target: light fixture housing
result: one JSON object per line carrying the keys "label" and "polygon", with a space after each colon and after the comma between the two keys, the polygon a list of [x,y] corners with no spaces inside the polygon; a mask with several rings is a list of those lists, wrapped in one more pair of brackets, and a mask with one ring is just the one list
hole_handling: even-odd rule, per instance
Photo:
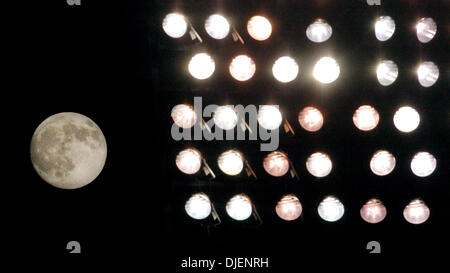
{"label": "light fixture housing", "polygon": [[409,106],[403,106],[398,109],[395,113],[393,119],[394,124],[397,129],[402,132],[408,133],[413,131],[419,126],[420,122],[420,116],[418,112],[413,108]]}
{"label": "light fixture housing", "polygon": [[226,37],[229,34],[230,30],[230,25],[228,21],[224,16],[218,14],[214,14],[209,16],[205,22],[205,29],[209,36],[210,35],[212,38],[217,39],[222,39]]}
{"label": "light fixture housing", "polygon": [[306,35],[309,40],[316,43],[321,43],[327,41],[332,35],[332,28],[324,19],[318,18],[313,23],[309,25],[306,31]]}
{"label": "light fixture housing", "polygon": [[259,107],[258,116],[258,123],[264,128],[268,130],[273,130],[278,129],[282,122],[282,115],[277,105],[262,105]]}
{"label": "light fixture housing", "polygon": [[187,201],[185,205],[185,210],[188,215],[192,218],[198,220],[202,220],[208,217],[211,213],[212,209],[211,202],[208,196],[204,193],[196,193],[191,196]]}
{"label": "light fixture housing", "polygon": [[175,161],[178,168],[183,173],[191,175],[197,173],[200,169],[202,165],[202,157],[200,153],[197,149],[191,148],[187,148],[187,149],[180,151],[176,157]]}
{"label": "light fixture housing", "polygon": [[176,124],[180,127],[186,129],[193,127],[196,122],[197,118],[197,116],[192,105],[186,104],[178,104],[172,108],[171,115],[172,118],[175,124]]}
{"label": "light fixture housing", "polygon": [[286,221],[291,221],[295,220],[301,216],[302,212],[302,206],[299,199],[293,194],[289,194],[282,196],[282,197],[278,202],[275,209],[278,216],[282,219]]}
{"label": "light fixture housing", "polygon": [[381,16],[376,20],[375,25],[375,34],[376,38],[380,41],[386,41],[390,39],[393,35],[395,31],[395,21],[389,16]]}
{"label": "light fixture housing", "polygon": [[269,38],[272,32],[272,26],[269,20],[265,17],[258,15],[257,15],[250,18],[247,24],[247,29],[250,36],[254,39],[258,41],[263,41]]}
{"label": "light fixture housing", "polygon": [[382,202],[378,199],[373,198],[369,200],[364,204],[360,210],[360,215],[362,219],[368,223],[375,224],[380,222],[384,220],[387,214],[387,212],[386,208]]}
{"label": "light fixture housing", "polygon": [[412,224],[421,224],[427,221],[430,215],[430,210],[426,204],[420,199],[414,199],[405,207],[403,211],[403,215],[406,221]]}
{"label": "light fixture housing", "polygon": [[228,215],[235,220],[240,221],[242,221],[248,219],[251,215],[253,211],[252,207],[252,203],[250,199],[247,195],[243,194],[238,194],[234,196],[227,202],[226,206],[226,210]]}
{"label": "light fixture housing", "polygon": [[164,18],[162,24],[163,29],[165,33],[169,36],[173,38],[181,38],[186,33],[187,29],[187,23],[183,15],[178,13],[168,13]]}
{"label": "light fixture housing", "polygon": [[437,26],[435,21],[431,18],[421,18],[418,22],[416,26],[416,31],[418,40],[422,43],[427,43],[431,41],[433,39],[437,32]]}
{"label": "light fixture housing", "polygon": [[329,222],[333,222],[337,221],[342,218],[343,214],[344,216],[344,210],[345,212],[344,206],[340,200],[334,196],[326,196],[321,202],[318,207],[318,213],[320,217],[324,220]]}
{"label": "light fixture housing", "polygon": [[249,56],[245,55],[238,55],[232,60],[229,66],[229,71],[232,77],[237,80],[240,81],[246,81],[253,77],[254,73],[255,75],[256,67],[254,62]]}
{"label": "light fixture housing", "polygon": [[263,162],[263,166],[267,173],[273,176],[278,177],[284,176],[289,170],[290,166],[290,163],[288,157],[284,152],[279,151],[275,151],[270,153],[264,158]]}
{"label": "light fixture housing", "polygon": [[236,150],[232,149],[222,153],[219,157],[218,160],[218,165],[221,170],[226,174],[231,176],[238,175],[242,170],[244,166],[244,160],[242,154]]}
{"label": "light fixture housing", "polygon": [[322,114],[318,109],[314,107],[308,106],[299,112],[298,119],[299,122],[302,127],[303,128],[307,131],[311,132],[315,132],[321,129],[323,125],[324,119]]}
{"label": "light fixture housing", "polygon": [[314,176],[320,178],[327,176],[331,171],[332,169],[332,162],[328,155],[324,153],[320,152],[316,152],[316,153],[311,154],[308,158],[306,162],[306,167],[309,173]]}
{"label": "light fixture housing", "polygon": [[272,70],[273,75],[275,79],[283,83],[287,83],[293,81],[297,76],[299,71],[299,67],[296,61],[292,58],[288,56],[284,56],[279,58],[278,58],[273,65]]}
{"label": "light fixture housing", "polygon": [[323,57],[317,61],[314,67],[313,71],[313,75],[316,80],[322,83],[327,84],[334,82],[339,76],[340,72],[340,67],[336,60],[330,57]]}
{"label": "light fixture housing", "polygon": [[188,69],[191,75],[195,78],[200,80],[204,80],[208,78],[214,73],[215,69],[215,63],[212,57],[206,53],[199,53],[195,55],[191,58],[191,59],[188,66]]}
{"label": "light fixture housing", "polygon": [[220,128],[224,130],[229,130],[234,128],[237,124],[238,120],[238,116],[236,112],[233,108],[232,106],[218,106],[214,112],[213,119],[215,124]]}
{"label": "light fixture housing", "polygon": [[380,176],[384,176],[390,174],[394,169],[396,164],[396,160],[394,156],[388,151],[384,150],[379,150],[375,152],[370,161],[370,168],[372,172],[376,175]]}
{"label": "light fixture housing", "polygon": [[420,64],[417,70],[417,74],[418,80],[421,86],[426,87],[430,87],[434,85],[438,79],[439,77],[439,70],[438,66],[434,63],[430,61],[427,61]]}
{"label": "light fixture housing", "polygon": [[398,76],[398,66],[393,61],[389,60],[382,60],[378,65],[376,70],[377,78],[379,83],[384,86],[388,86],[394,83]]}
{"label": "light fixture housing", "polygon": [[354,124],[359,130],[364,131],[368,131],[372,130],[378,125],[379,119],[379,115],[376,109],[373,107],[369,105],[363,105],[358,108],[354,113],[353,118],[353,122]]}
{"label": "light fixture housing", "polygon": [[431,154],[427,152],[417,152],[413,157],[410,164],[410,167],[412,171],[416,176],[420,177],[424,177],[428,176],[432,174],[436,168],[437,164],[437,161],[435,157]]}

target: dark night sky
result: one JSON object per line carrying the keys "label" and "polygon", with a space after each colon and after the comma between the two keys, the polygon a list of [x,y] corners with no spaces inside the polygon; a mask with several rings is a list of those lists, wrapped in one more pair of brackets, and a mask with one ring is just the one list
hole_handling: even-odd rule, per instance
{"label": "dark night sky", "polygon": [[[400,252],[426,252],[442,248],[449,239],[448,133],[450,129],[448,83],[449,1],[382,1],[382,6],[368,6],[365,1],[269,1],[211,1],[207,6],[200,1],[115,2],[82,0],[81,7],[68,6],[64,1],[40,4],[26,12],[32,20],[23,27],[24,46],[21,73],[28,77],[19,81],[13,96],[15,102],[25,114],[18,115],[16,140],[18,144],[14,162],[20,176],[19,195],[12,203],[13,240],[22,252],[24,243],[37,245],[43,254],[57,255],[66,253],[65,244],[70,240],[80,240],[85,255],[150,253],[154,247],[160,251],[155,260],[169,261],[176,268],[181,256],[241,255],[270,257],[276,261],[274,266],[283,263],[287,253],[326,253],[365,254],[367,241],[378,240],[385,254]],[[280,149],[288,152],[301,180],[269,177],[261,166],[266,153],[259,152],[259,141],[173,141],[170,135],[172,106],[184,102],[193,103],[193,96],[203,96],[203,104],[278,104],[296,132],[295,137],[280,133]],[[104,170],[93,183],[79,190],[65,191],[48,186],[33,170],[29,157],[29,142],[36,127],[49,115],[66,111],[82,113],[95,121],[103,131],[108,144],[108,157]],[[223,224],[208,230],[186,215],[183,203],[196,191],[206,191],[216,205]],[[174,161],[176,154],[190,144],[203,153],[217,175],[216,179],[210,183],[199,177],[189,177],[179,172]],[[228,178],[217,168],[216,157],[229,148],[237,148],[246,156],[259,178],[255,183],[243,175]],[[177,40],[168,37],[161,28],[162,17],[175,9],[184,11],[205,41],[201,44],[186,37]],[[250,196],[264,221],[259,227],[251,221],[239,223],[230,219],[225,213],[225,203],[233,194],[243,192]],[[219,41],[208,37],[203,27],[204,18],[218,10],[233,21],[246,44],[234,43],[230,37]],[[309,75],[316,59],[326,54],[334,56],[340,64],[341,74],[337,81],[327,86],[319,85]],[[216,70],[211,78],[201,82],[193,79],[186,70],[187,62],[197,50],[207,50],[216,59]],[[273,61],[283,54],[293,55],[300,65],[300,74],[294,82],[283,84],[276,82],[270,72]],[[303,205],[303,217],[291,223],[284,222],[275,215],[274,206],[283,193],[296,193]],[[396,109],[405,103],[415,107],[421,115],[420,127],[411,134],[401,134],[393,125],[392,118]],[[239,53],[249,54],[255,60],[257,72],[251,80],[241,83],[233,80],[228,73],[228,62]],[[327,223],[320,219],[315,208],[326,194],[334,194],[342,200],[346,209],[344,217],[336,223]],[[262,42],[253,41],[244,28],[249,17],[261,12],[272,19],[274,30],[269,40]],[[304,166],[307,156],[318,150],[326,151],[334,162],[330,176],[319,180],[310,175]],[[361,132],[356,129],[351,118],[355,109],[363,104],[370,104],[380,112],[380,123],[372,132]],[[416,196],[423,198],[431,210],[431,218],[419,227],[408,223],[402,217],[403,207]],[[298,111],[311,104],[317,105],[325,115],[325,125],[318,133],[307,133],[297,122]],[[386,177],[375,176],[369,169],[369,161],[374,151],[382,148],[391,151],[397,159],[396,169]],[[412,155],[421,150],[427,150],[437,157],[438,166],[431,176],[424,178],[415,177],[409,168]],[[371,197],[381,198],[389,213],[384,221],[375,225],[366,224],[359,215],[360,206]],[[315,44],[306,39],[305,28],[317,17],[325,18],[333,28],[332,38],[323,44]],[[434,86],[427,88],[420,87],[413,70],[421,60],[432,60],[440,69],[440,78]],[[393,59],[399,67],[399,77],[392,86],[380,86],[373,71],[378,59]],[[386,14],[394,18],[397,28],[392,39],[382,43],[377,41],[371,28],[375,17]],[[437,23],[438,33],[430,43],[420,44],[412,27],[420,17],[432,17]]]}

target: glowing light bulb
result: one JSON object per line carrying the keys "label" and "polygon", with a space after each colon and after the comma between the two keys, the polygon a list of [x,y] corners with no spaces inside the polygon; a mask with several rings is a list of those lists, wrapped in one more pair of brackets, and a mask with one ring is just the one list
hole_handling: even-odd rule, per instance
{"label": "glowing light bulb", "polygon": [[306,165],[306,167],[309,173],[314,176],[319,178],[327,176],[331,171],[332,169],[332,162],[328,155],[324,153],[318,152],[311,154],[307,160]]}
{"label": "glowing light bulb", "polygon": [[248,219],[251,215],[253,210],[252,209],[252,204],[250,199],[247,195],[243,194],[239,194],[234,196],[227,202],[226,207],[227,214],[232,218],[236,220],[241,221]]}
{"label": "glowing light bulb", "polygon": [[433,173],[437,165],[437,161],[435,157],[431,154],[427,152],[419,152],[414,155],[410,165],[412,171],[415,175],[420,177],[424,177],[428,176]]}
{"label": "glowing light bulb", "polygon": [[249,34],[252,38],[256,40],[261,41],[268,39],[270,36],[272,31],[272,27],[270,21],[266,18],[262,16],[256,15],[258,16],[254,16],[248,21],[247,25],[247,29]]}
{"label": "glowing light bulb", "polygon": [[282,152],[279,151],[275,151],[270,153],[265,157],[263,162],[263,166],[267,173],[268,173],[273,176],[278,177],[285,175],[288,172],[289,168],[289,160],[286,154]]}
{"label": "glowing light bulb", "polygon": [[306,31],[306,34],[309,40],[316,43],[320,43],[324,42],[330,38],[332,34],[332,28],[325,20],[318,18],[320,19],[316,19],[313,23],[309,25]]}
{"label": "glowing light bulb", "polygon": [[254,74],[256,69],[254,61],[249,57],[245,55],[239,55],[233,59],[229,67],[230,75],[231,73],[232,77],[239,81],[246,81],[250,79]]}
{"label": "glowing light bulb", "polygon": [[403,215],[406,220],[407,221],[412,224],[421,224],[425,222],[429,218],[430,214],[430,210],[428,207],[422,200],[418,199],[414,199],[406,206],[403,212]]}
{"label": "glowing light bulb", "polygon": [[322,113],[316,108],[312,107],[306,107],[301,111],[299,113],[298,119],[301,126],[306,130],[310,132],[314,132],[320,130],[323,125],[324,120],[323,117]]}
{"label": "glowing light bulb", "polygon": [[268,130],[274,130],[278,128],[281,124],[282,120],[282,116],[277,106],[273,105],[262,105],[259,107],[258,116],[258,121],[260,125],[264,128]]}
{"label": "glowing light bulb", "polygon": [[187,201],[185,205],[185,210],[188,215],[192,218],[197,220],[201,220],[207,218],[211,213],[212,208],[211,207],[211,203],[209,198],[206,194],[202,193],[196,193],[191,196]]}
{"label": "glowing light bulb", "polygon": [[194,78],[202,80],[209,78],[213,73],[215,69],[215,65],[214,61],[211,56],[205,53],[199,53],[192,57],[189,63],[188,69],[190,73]]}
{"label": "glowing light bulb", "polygon": [[388,86],[392,84],[396,79],[398,76],[398,68],[396,64],[393,61],[389,60],[383,60],[377,67],[376,74],[377,72],[377,78],[379,83],[384,86]]}
{"label": "glowing light bulb", "polygon": [[375,128],[377,125],[379,121],[379,115],[375,108],[371,106],[367,105],[363,105],[358,108],[355,112],[353,116],[353,122],[356,127],[360,130],[365,131],[369,131]]}
{"label": "glowing light bulb", "polygon": [[206,19],[205,25],[205,29],[209,36],[210,35],[212,38],[217,39],[221,39],[225,38],[228,34],[230,30],[230,26],[226,18],[218,14],[214,14],[210,16]]}
{"label": "glowing light bulb", "polygon": [[219,127],[224,130],[228,130],[233,129],[236,125],[238,121],[238,117],[237,114],[233,108],[234,107],[228,106],[218,106],[214,112],[213,119],[215,124]]}
{"label": "glowing light bulb", "polygon": [[428,62],[425,62],[421,63],[417,71],[418,79],[419,83],[424,87],[429,87],[435,84],[439,77],[439,68],[432,62],[426,61]]}
{"label": "glowing light bulb", "polygon": [[408,106],[404,106],[399,108],[394,115],[393,121],[395,126],[399,131],[408,133],[414,131],[418,126],[420,122],[420,117],[417,111],[413,108]]}
{"label": "glowing light bulb", "polygon": [[198,150],[191,148],[187,148],[189,149],[182,150],[176,157],[176,164],[179,170],[184,173],[189,174],[193,174],[197,173],[200,169],[202,164],[202,158],[200,153]]}
{"label": "glowing light bulb", "polygon": [[395,31],[395,23],[393,19],[389,16],[381,16],[376,20],[375,27],[375,34],[376,38],[380,41],[385,41],[391,38],[393,35]]}
{"label": "glowing light bulb", "polygon": [[293,81],[297,76],[299,71],[299,69],[298,65],[294,59],[288,56],[283,56],[276,60],[272,68],[272,72],[275,78],[279,81],[285,83]]}
{"label": "glowing light bulb", "polygon": [[328,57],[322,57],[315,65],[313,71],[313,75],[316,80],[322,83],[327,84],[328,84],[335,81],[339,76],[340,72],[340,68],[338,63],[332,58]]}
{"label": "glowing light bulb", "polygon": [[375,152],[370,161],[370,168],[373,173],[379,176],[383,176],[387,175],[393,171],[395,167],[396,163],[396,159],[395,158],[390,152],[384,150],[380,150],[376,152]]}
{"label": "glowing light bulb", "polygon": [[362,207],[360,211],[361,218],[365,221],[369,223],[374,224],[381,222],[386,216],[387,212],[386,208],[380,200],[374,198],[367,201]]}
{"label": "glowing light bulb", "polygon": [[278,216],[282,219],[286,221],[291,221],[295,220],[301,216],[302,210],[302,206],[299,200],[295,195],[291,194],[289,194],[282,196],[282,197],[278,202],[275,209]]}
{"label": "glowing light bulb", "polygon": [[183,36],[186,33],[187,29],[187,23],[183,15],[176,13],[171,13],[166,15],[163,21],[162,25],[163,29],[167,35],[173,38],[179,38]]}
{"label": "glowing light bulb", "polygon": [[172,108],[171,115],[172,118],[175,124],[182,128],[191,128],[196,122],[197,118],[196,114],[192,105],[186,104],[178,104]]}
{"label": "glowing light bulb", "polygon": [[432,18],[423,18],[421,19],[420,19],[416,26],[417,36],[418,40],[422,43],[427,43],[431,41],[434,37],[437,31],[437,26],[435,22]]}
{"label": "glowing light bulb", "polygon": [[243,158],[243,157],[240,152],[239,152],[235,150],[228,150],[220,155],[218,159],[218,165],[221,170],[226,174],[231,176],[238,175],[242,170],[244,165]]}
{"label": "glowing light bulb", "polygon": [[343,217],[344,213],[344,206],[341,201],[337,198],[333,196],[326,196],[319,205],[318,208],[318,213],[320,217],[324,220],[329,222],[333,222],[337,221]]}

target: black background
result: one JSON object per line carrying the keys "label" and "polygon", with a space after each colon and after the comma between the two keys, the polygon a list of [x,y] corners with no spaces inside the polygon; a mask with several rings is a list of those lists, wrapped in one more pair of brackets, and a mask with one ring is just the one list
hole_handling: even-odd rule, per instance
{"label": "black background", "polygon": [[[19,143],[13,157],[18,195],[9,203],[13,232],[9,236],[20,253],[32,250],[47,255],[68,255],[65,247],[68,241],[78,240],[82,247],[82,256],[143,255],[156,262],[168,262],[170,269],[178,269],[182,257],[269,257],[273,260],[272,268],[295,265],[297,254],[332,254],[367,255],[366,243],[373,240],[380,241],[383,254],[442,252],[449,241],[448,133],[449,129],[448,61],[449,1],[382,1],[382,6],[370,6],[364,1],[221,1],[161,1],[81,1],[81,6],[70,6],[64,1],[43,2],[26,8],[27,21],[17,36],[25,40],[17,68],[21,76],[12,92],[19,122],[15,123],[15,140]],[[280,133],[280,149],[286,151],[299,174],[300,180],[269,177],[261,167],[265,153],[259,150],[260,141],[173,141],[170,135],[172,106],[181,103],[193,103],[193,96],[203,96],[203,104],[279,104],[284,117],[291,123],[296,134],[292,136]],[[51,114],[67,111],[77,112],[92,118],[104,132],[108,146],[108,158],[104,169],[96,180],[84,188],[68,191],[51,187],[36,174],[29,159],[29,142],[36,127]],[[184,175],[177,170],[174,160],[177,153],[185,146],[194,146],[200,150],[218,176],[213,182]],[[207,229],[188,217],[184,211],[184,204],[191,193],[205,191],[216,205],[223,224]],[[215,161],[218,155],[229,148],[236,148],[243,152],[260,179],[252,181],[243,175],[228,178],[218,168]],[[243,191],[250,196],[264,222],[259,227],[253,221],[235,222],[226,215],[224,205],[232,195]],[[175,10],[184,12],[204,40],[202,44],[189,38],[172,39],[163,32],[161,22],[166,14]],[[203,29],[204,19],[213,12],[224,13],[246,42],[243,46],[229,38],[214,41]],[[310,77],[314,62],[323,55],[332,55],[340,63],[341,73],[337,81],[326,86],[317,83]],[[193,53],[206,49],[216,61],[216,70],[211,78],[204,81],[194,80],[187,71],[187,64]],[[281,195],[290,191],[299,196],[304,208],[302,218],[291,223],[280,220],[273,209]],[[296,80],[287,84],[277,83],[271,74],[271,67],[275,59],[286,54],[293,56],[299,62],[300,72]],[[247,82],[236,82],[228,73],[228,62],[239,53],[249,54],[256,62],[256,75]],[[405,104],[413,106],[421,114],[421,122],[417,130],[409,134],[400,133],[393,125],[392,118],[396,109]],[[346,210],[343,218],[336,223],[326,223],[315,212],[318,204],[326,194],[334,194],[342,200]],[[307,172],[304,164],[310,153],[321,150],[329,154],[333,162],[333,171],[326,178],[316,179]],[[392,174],[384,177],[375,176],[369,169],[370,158],[377,149],[387,149],[395,155],[398,164]],[[355,109],[363,104],[370,104],[380,112],[380,124],[368,133],[357,130],[351,118]],[[431,210],[431,218],[423,225],[411,225],[403,219],[402,212],[405,205],[415,197],[422,197]],[[421,150],[429,151],[438,159],[438,166],[431,176],[422,179],[412,174],[409,165],[412,155]],[[324,127],[316,133],[307,133],[297,122],[298,111],[311,104],[318,105],[325,117]],[[252,41],[246,30],[247,19],[258,13],[269,17],[273,25],[273,35],[265,42]],[[375,225],[366,224],[359,215],[360,206],[371,197],[381,198],[389,213],[384,221]],[[325,18],[333,28],[332,38],[323,44],[312,43],[305,36],[306,27],[317,17]],[[390,87],[378,85],[374,71],[377,60],[393,59],[399,67],[399,77]],[[440,69],[440,79],[430,88],[421,87],[414,72],[419,61],[434,61]],[[437,36],[430,42],[424,45],[417,41],[414,25],[420,17],[432,17],[438,25]],[[379,15],[389,15],[395,20],[396,30],[392,39],[379,43],[373,32],[373,21]]]}

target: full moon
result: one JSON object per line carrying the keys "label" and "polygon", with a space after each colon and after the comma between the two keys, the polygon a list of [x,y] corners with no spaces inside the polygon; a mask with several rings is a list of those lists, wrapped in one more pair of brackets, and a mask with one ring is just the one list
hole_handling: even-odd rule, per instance
{"label": "full moon", "polygon": [[99,175],[103,168],[106,160],[107,152],[106,140],[101,130],[92,120],[85,116],[77,113],[65,112],[50,116],[41,123],[35,131],[32,137],[30,150],[31,152],[31,160],[34,168],[41,178],[50,184],[58,188],[65,189],[74,189],[82,187],[90,183]]}

